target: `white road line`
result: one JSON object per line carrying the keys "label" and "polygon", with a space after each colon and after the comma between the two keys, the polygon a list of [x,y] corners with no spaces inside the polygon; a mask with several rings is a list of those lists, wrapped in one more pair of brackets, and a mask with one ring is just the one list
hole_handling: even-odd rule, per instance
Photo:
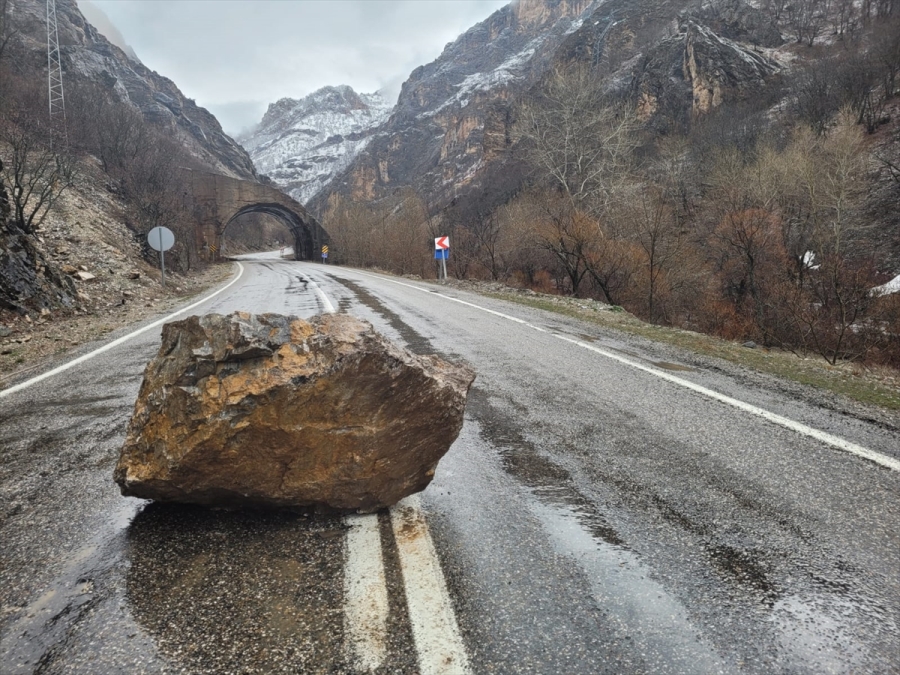
{"label": "white road line", "polygon": [[315,281],[311,277],[307,277],[308,283],[316,294],[323,306],[325,313],[335,313],[335,308],[328,298]]}
{"label": "white road line", "polygon": [[[346,516],[345,521],[349,528],[346,540],[346,559],[344,569],[344,610],[347,639],[346,647],[351,660],[357,669],[363,672],[372,672],[381,666],[386,656],[387,638],[388,599],[379,526],[377,516],[370,514]],[[307,275],[308,285],[314,290],[326,313],[335,313],[334,306],[315,281]]]}
{"label": "white road line", "polygon": [[894,471],[900,471],[900,461],[844,439],[750,404],[717,392],[703,386],[630,360],[619,355],[566,336],[554,334],[556,338],[576,345],[656,376],[736,408],[763,418],[771,422],[815,439],[839,449],[869,460]]}
{"label": "white road line", "polygon": [[348,640],[347,646],[351,662],[362,672],[372,672],[381,666],[386,656],[387,640],[388,598],[383,561],[378,517],[374,515],[347,516],[345,520],[349,527],[346,540],[347,556],[345,567],[344,588],[345,594],[344,607]]}
{"label": "white road line", "polygon": [[418,497],[414,495],[403,500],[391,510],[391,521],[397,545],[413,636],[419,659],[420,672],[424,675],[468,675],[472,672],[451,604],[445,581]]}
{"label": "white road line", "polygon": [[[395,536],[413,635],[422,675],[469,675],[468,659],[458,629],[436,552],[417,496],[413,495],[391,509],[391,520]],[[386,654],[388,601],[377,515],[347,516],[344,520],[350,527],[347,537],[347,558],[345,564],[345,622],[351,659],[359,670],[371,672],[383,663]],[[329,314],[334,312],[334,306],[311,278],[310,283]]]}
{"label": "white road line", "polygon": [[[900,460],[870,449],[829,433],[817,429],[715,391],[677,376],[632,360],[615,353],[563,335],[551,333],[553,337],[591,351],[618,362],[624,364],[691,390],[695,392],[762,418],[768,421],[824,443],[838,449],[868,460],[891,470],[900,471]],[[354,272],[440,297],[526,326],[541,332],[548,332],[521,319],[434,291],[380,276],[354,270]]]}
{"label": "white road line", "polygon": [[147,331],[157,327],[169,321],[173,318],[199,306],[223,292],[239,280],[243,274],[245,268],[238,262],[239,271],[237,276],[227,284],[213,293],[194,303],[150,324],[108,343],[97,349],[61,365],[42,374],[16,385],[0,391],[0,398],[5,397],[65,371],[116,347],[133,338]]}

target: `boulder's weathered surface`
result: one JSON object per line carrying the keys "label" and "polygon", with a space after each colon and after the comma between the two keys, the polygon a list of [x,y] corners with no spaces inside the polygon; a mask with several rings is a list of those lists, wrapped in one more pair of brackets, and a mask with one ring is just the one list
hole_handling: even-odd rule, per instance
{"label": "boulder's weathered surface", "polygon": [[327,509],[371,511],[391,504],[428,486],[440,458],[446,453],[462,427],[466,394],[476,374],[468,366],[451,364],[435,356],[416,356],[392,344],[365,322],[347,315],[323,315],[307,320],[273,314],[237,313],[227,316],[213,314],[165,324],[159,355],[148,364],[133,416],[114,476],[123,494],[157,500],[227,506],[323,507]]}

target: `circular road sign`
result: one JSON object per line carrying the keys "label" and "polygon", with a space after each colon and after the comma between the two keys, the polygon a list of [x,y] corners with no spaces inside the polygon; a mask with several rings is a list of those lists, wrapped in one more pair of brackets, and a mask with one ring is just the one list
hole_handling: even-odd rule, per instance
{"label": "circular road sign", "polygon": [[167,251],[175,244],[175,238],[173,232],[168,228],[159,226],[152,229],[148,234],[147,239],[150,246],[157,251]]}

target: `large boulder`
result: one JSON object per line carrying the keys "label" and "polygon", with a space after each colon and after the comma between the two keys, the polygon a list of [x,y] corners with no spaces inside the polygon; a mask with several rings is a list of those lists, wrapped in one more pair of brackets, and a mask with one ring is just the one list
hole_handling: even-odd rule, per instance
{"label": "large boulder", "polygon": [[148,365],[114,477],[124,495],[160,500],[232,507],[248,505],[370,511],[390,505],[428,485],[440,458],[446,453],[462,427],[466,395],[476,373],[467,366],[449,363],[435,356],[417,356],[391,343],[365,322],[347,315],[321,315],[308,320],[281,315],[237,313],[227,316],[213,314],[165,324],[159,354]]}

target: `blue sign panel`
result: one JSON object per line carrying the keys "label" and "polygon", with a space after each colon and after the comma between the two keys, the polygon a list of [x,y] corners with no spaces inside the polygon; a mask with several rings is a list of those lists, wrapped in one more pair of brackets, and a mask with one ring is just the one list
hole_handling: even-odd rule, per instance
{"label": "blue sign panel", "polygon": [[449,259],[449,249],[435,249],[435,260],[441,260],[441,259],[445,260]]}

